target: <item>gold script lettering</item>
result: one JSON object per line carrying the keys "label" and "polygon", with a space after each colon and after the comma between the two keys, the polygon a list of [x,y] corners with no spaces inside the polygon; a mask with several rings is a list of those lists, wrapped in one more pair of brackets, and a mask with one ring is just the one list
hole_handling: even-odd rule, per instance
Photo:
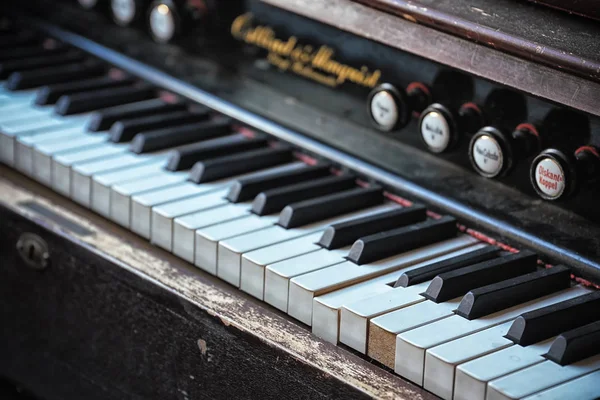
{"label": "gold script lettering", "polygon": [[358,85],[373,88],[377,85],[381,77],[381,70],[371,72],[366,65],[358,69],[334,60],[335,51],[326,45],[320,46],[315,52],[312,46],[300,44],[294,35],[285,40],[277,37],[274,30],[268,26],[252,26],[253,14],[247,13],[237,17],[232,24],[231,33],[233,37],[248,44],[253,45],[268,51],[267,61],[281,70],[290,71],[307,78],[328,86],[336,87],[346,82],[351,82]]}

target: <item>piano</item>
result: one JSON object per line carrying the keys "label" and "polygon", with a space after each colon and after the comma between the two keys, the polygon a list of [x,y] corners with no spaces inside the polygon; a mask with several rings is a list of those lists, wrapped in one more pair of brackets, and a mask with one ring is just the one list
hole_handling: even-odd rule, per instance
{"label": "piano", "polygon": [[600,399],[600,196],[600,27],[594,2],[491,0],[451,1],[405,0],[8,0],[0,17],[0,392],[4,398],[63,399],[348,398],[480,400],[521,399]]}

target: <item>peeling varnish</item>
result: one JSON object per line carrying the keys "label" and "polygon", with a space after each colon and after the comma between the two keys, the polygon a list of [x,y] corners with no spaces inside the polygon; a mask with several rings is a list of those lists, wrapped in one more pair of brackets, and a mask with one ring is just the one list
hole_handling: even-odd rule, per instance
{"label": "peeling varnish", "polygon": [[[395,376],[331,344],[321,341],[309,332],[290,321],[244,298],[233,291],[229,292],[202,280],[201,276],[184,267],[185,262],[173,263],[152,254],[154,248],[144,241],[139,244],[118,235],[122,228],[115,226],[112,232],[73,212],[42,197],[21,188],[0,177],[0,201],[15,212],[40,224],[94,251],[137,274],[145,277],[190,301],[210,315],[218,317],[223,324],[253,335],[268,344],[284,351],[302,362],[307,363],[373,397],[384,399],[423,399],[422,392],[417,388]],[[90,236],[79,236],[51,221],[18,204],[27,201],[34,201],[96,233]],[[200,351],[203,355],[207,354],[207,343],[200,338],[197,343]]]}

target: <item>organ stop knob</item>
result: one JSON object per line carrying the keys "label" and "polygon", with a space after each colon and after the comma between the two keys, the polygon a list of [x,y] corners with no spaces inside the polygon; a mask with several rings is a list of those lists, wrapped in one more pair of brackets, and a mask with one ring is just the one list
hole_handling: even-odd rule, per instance
{"label": "organ stop knob", "polygon": [[111,14],[113,19],[116,24],[123,27],[132,25],[140,21],[145,12],[148,2],[144,0],[111,0],[110,7]]}
{"label": "organ stop knob", "polygon": [[434,103],[425,109],[421,114],[419,122],[419,132],[424,143],[431,152],[437,153],[441,153],[452,148],[457,143],[461,133],[469,133],[473,132],[483,124],[483,119],[479,110],[475,104],[471,103],[464,104],[456,113],[440,103]]}
{"label": "organ stop knob", "polygon": [[548,149],[543,151],[533,160],[530,170],[530,179],[533,187],[537,194],[544,199],[553,201],[565,198],[571,195],[583,184],[592,182],[596,179],[600,170],[600,156],[597,148],[590,146],[582,146],[572,155],[557,149]]}
{"label": "organ stop knob", "polygon": [[368,113],[373,124],[378,129],[382,131],[392,131],[406,126],[410,120],[412,112],[419,112],[423,110],[430,101],[430,96],[429,89],[422,83],[415,82],[409,85],[406,90],[400,89],[388,83],[381,84],[372,91],[369,95],[367,103],[368,107]]}
{"label": "organ stop knob", "polygon": [[196,28],[199,22],[209,14],[209,7],[204,0],[156,0],[150,7],[148,18],[148,23],[150,34],[155,41],[161,43],[167,43],[172,41],[189,29]]}

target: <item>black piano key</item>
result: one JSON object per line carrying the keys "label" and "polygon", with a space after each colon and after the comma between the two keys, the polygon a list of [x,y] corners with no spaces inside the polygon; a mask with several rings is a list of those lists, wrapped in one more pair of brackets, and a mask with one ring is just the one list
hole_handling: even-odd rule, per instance
{"label": "black piano key", "polygon": [[260,136],[253,138],[248,138],[240,133],[219,138],[212,139],[202,142],[184,146],[175,149],[167,164],[166,169],[170,171],[180,171],[192,168],[196,162],[242,152],[267,146],[267,141],[264,137]]}
{"label": "black piano key", "polygon": [[296,170],[280,172],[263,176],[241,179],[233,183],[226,198],[233,203],[238,203],[252,199],[262,192],[279,187],[292,185],[294,184],[324,177],[330,174],[330,164],[317,164],[319,165],[307,166]]}
{"label": "black piano key", "polygon": [[184,145],[210,139],[227,134],[231,132],[231,121],[227,118],[219,118],[219,119],[204,121],[156,130],[137,134],[131,143],[130,150],[135,153],[140,154],[172,147]]}
{"label": "black piano key", "polygon": [[62,83],[45,86],[37,90],[35,104],[40,105],[48,105],[56,103],[61,96],[71,94],[83,92],[98,89],[119,87],[133,84],[135,82],[133,78],[127,77],[121,79],[117,79],[107,76],[101,76],[88,79],[71,81],[66,83]]}
{"label": "black piano key", "polygon": [[151,115],[186,109],[186,104],[182,102],[168,103],[158,97],[153,99],[144,100],[137,102],[116,106],[100,111],[94,113],[90,118],[87,128],[88,131],[95,132],[108,130],[116,121],[142,117],[147,115]]}
{"label": "black piano key", "polygon": [[264,169],[292,161],[293,155],[290,147],[286,145],[253,150],[198,162],[194,165],[190,173],[189,180],[196,183],[203,183],[231,177]]}
{"label": "black piano key", "polygon": [[347,259],[359,265],[386,258],[387,257],[454,237],[457,233],[456,224],[456,219],[446,216],[436,220],[429,220],[411,225],[363,237],[356,241],[352,246],[348,255]]}
{"label": "black piano key", "polygon": [[101,109],[150,99],[156,96],[155,90],[149,86],[143,85],[141,86],[129,86],[117,88],[102,89],[62,96],[57,102],[55,108],[56,113],[63,116],[93,111]]}
{"label": "black piano key", "polygon": [[592,322],[600,319],[600,291],[596,291],[591,293],[525,313],[516,318],[505,337],[513,342],[522,346],[530,345],[552,337],[564,332]]}
{"label": "black piano key", "polygon": [[505,280],[521,275],[537,271],[537,254],[527,250],[515,254],[511,254],[501,257],[485,261],[472,265],[438,275],[432,281],[423,296],[437,303],[443,302],[466,294],[469,290]]}
{"label": "black piano key", "polygon": [[87,60],[82,62],[42,68],[25,71],[20,71],[12,73],[8,78],[6,84],[7,89],[12,90],[20,90],[34,88],[41,86],[73,81],[101,75],[106,72],[106,66],[100,62],[93,60]]}
{"label": "black piano key", "polygon": [[407,287],[431,280],[440,274],[458,269],[497,257],[500,252],[499,248],[492,246],[487,247],[444,260],[418,268],[403,273],[398,279],[393,287]]}
{"label": "black piano key", "polygon": [[204,110],[199,112],[194,112],[186,110],[176,111],[161,114],[157,114],[145,116],[133,119],[129,119],[115,122],[110,129],[110,140],[115,143],[121,143],[131,141],[138,133],[160,129],[169,127],[173,127],[206,120],[209,116],[208,110]]}
{"label": "black piano key", "polygon": [[365,188],[358,188],[326,196],[308,200],[288,205],[282,211],[279,217],[278,224],[286,229],[290,229],[362,209],[377,205],[382,204],[384,200],[382,187],[377,186]]}
{"label": "black piano key", "polygon": [[543,355],[548,359],[563,366],[572,364],[590,357],[600,354],[600,320],[563,333],[557,337],[552,344],[547,354]]}
{"label": "black piano key", "polygon": [[0,79],[5,79],[14,72],[19,72],[48,67],[79,62],[83,61],[86,57],[85,54],[77,50],[70,50],[62,54],[56,54],[48,56],[44,56],[14,60],[8,60],[0,63]]}
{"label": "black piano key", "polygon": [[258,215],[266,215],[281,211],[285,207],[290,204],[299,202],[349,190],[356,187],[356,179],[355,175],[345,174],[338,176],[329,176],[309,181],[302,182],[268,190],[257,195],[253,202],[252,208],[252,212]]}
{"label": "black piano key", "polygon": [[336,249],[352,244],[355,241],[362,237],[423,221],[427,218],[425,206],[415,205],[408,208],[400,208],[383,212],[332,225],[326,229],[317,244],[329,250]]}
{"label": "black piano key", "polygon": [[562,290],[569,288],[570,284],[570,268],[560,265],[549,269],[540,270],[503,281],[471,290],[462,299],[455,313],[470,320],[482,317],[507,308]]}

